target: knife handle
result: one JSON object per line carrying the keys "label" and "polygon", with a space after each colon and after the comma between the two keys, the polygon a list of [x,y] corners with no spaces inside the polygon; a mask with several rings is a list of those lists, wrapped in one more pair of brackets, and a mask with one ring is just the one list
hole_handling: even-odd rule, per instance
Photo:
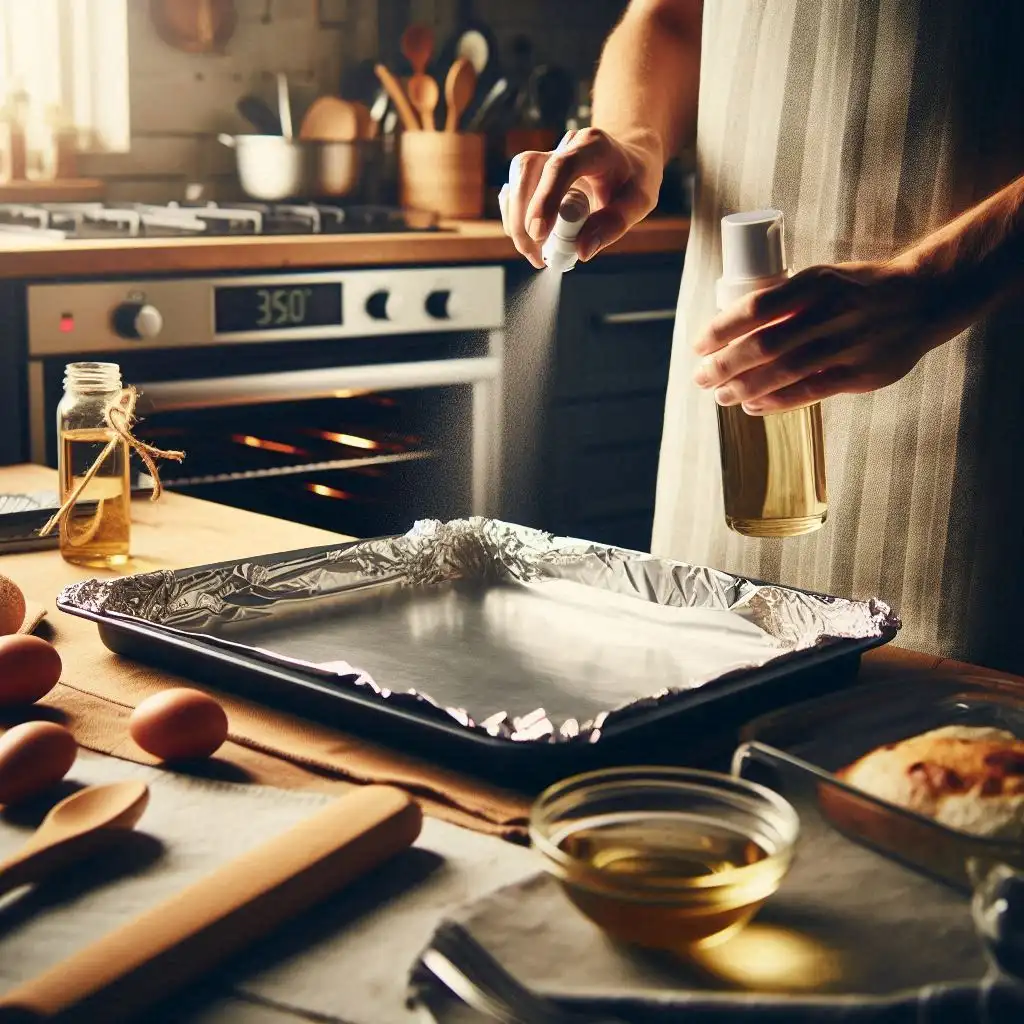
{"label": "knife handle", "polygon": [[332,802],[319,813],[235,859],[33,979],[0,996],[0,1011],[22,1011],[9,1019],[112,1022],[126,1020],[201,975],[411,845],[419,834],[423,820],[420,808],[407,794],[389,786],[367,785]]}

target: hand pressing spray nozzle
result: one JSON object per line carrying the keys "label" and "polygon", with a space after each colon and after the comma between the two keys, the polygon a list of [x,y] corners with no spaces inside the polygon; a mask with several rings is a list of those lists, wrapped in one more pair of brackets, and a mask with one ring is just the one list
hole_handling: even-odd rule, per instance
{"label": "hand pressing spray nozzle", "polygon": [[558,272],[563,273],[574,268],[578,260],[576,245],[576,241],[582,227],[590,213],[590,203],[585,193],[576,188],[570,188],[561,201],[554,227],[542,246],[542,258],[546,266]]}

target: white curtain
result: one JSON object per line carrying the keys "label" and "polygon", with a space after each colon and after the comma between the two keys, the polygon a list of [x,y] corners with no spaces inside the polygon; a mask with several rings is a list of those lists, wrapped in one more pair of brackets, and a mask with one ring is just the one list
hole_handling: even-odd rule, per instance
{"label": "white curtain", "polygon": [[79,149],[91,151],[126,152],[130,145],[127,17],[127,0],[0,0],[0,107],[9,102],[12,95],[21,91],[28,96],[32,120],[46,122],[58,118],[78,131]]}

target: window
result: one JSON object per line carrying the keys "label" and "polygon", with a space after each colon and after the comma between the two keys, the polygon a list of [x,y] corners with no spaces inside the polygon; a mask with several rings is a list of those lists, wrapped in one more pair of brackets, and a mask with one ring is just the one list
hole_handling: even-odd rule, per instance
{"label": "window", "polygon": [[123,152],[129,150],[127,0],[0,0],[0,107],[20,92],[27,98],[29,128],[59,121],[77,131],[80,150]]}

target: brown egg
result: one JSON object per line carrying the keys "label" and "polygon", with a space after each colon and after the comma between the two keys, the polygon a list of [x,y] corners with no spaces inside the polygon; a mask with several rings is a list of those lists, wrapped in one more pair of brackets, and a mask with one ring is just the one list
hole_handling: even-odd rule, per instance
{"label": "brown egg", "polygon": [[0,708],[34,703],[48,693],[58,683],[62,670],[62,662],[57,650],[42,638],[31,635],[13,635],[0,638]]}
{"label": "brown egg", "polygon": [[12,727],[0,737],[0,804],[11,804],[35,795],[56,784],[67,774],[76,759],[77,743],[68,729],[54,722],[34,721]]}
{"label": "brown egg", "polygon": [[213,754],[227,738],[228,724],[226,713],[217,701],[203,692],[187,688],[172,688],[143,700],[131,715],[129,726],[131,736],[139,746],[149,753],[166,761],[205,758]]}
{"label": "brown egg", "polygon": [[24,595],[15,582],[0,574],[0,636],[16,633],[21,627],[25,619],[26,607]]}

